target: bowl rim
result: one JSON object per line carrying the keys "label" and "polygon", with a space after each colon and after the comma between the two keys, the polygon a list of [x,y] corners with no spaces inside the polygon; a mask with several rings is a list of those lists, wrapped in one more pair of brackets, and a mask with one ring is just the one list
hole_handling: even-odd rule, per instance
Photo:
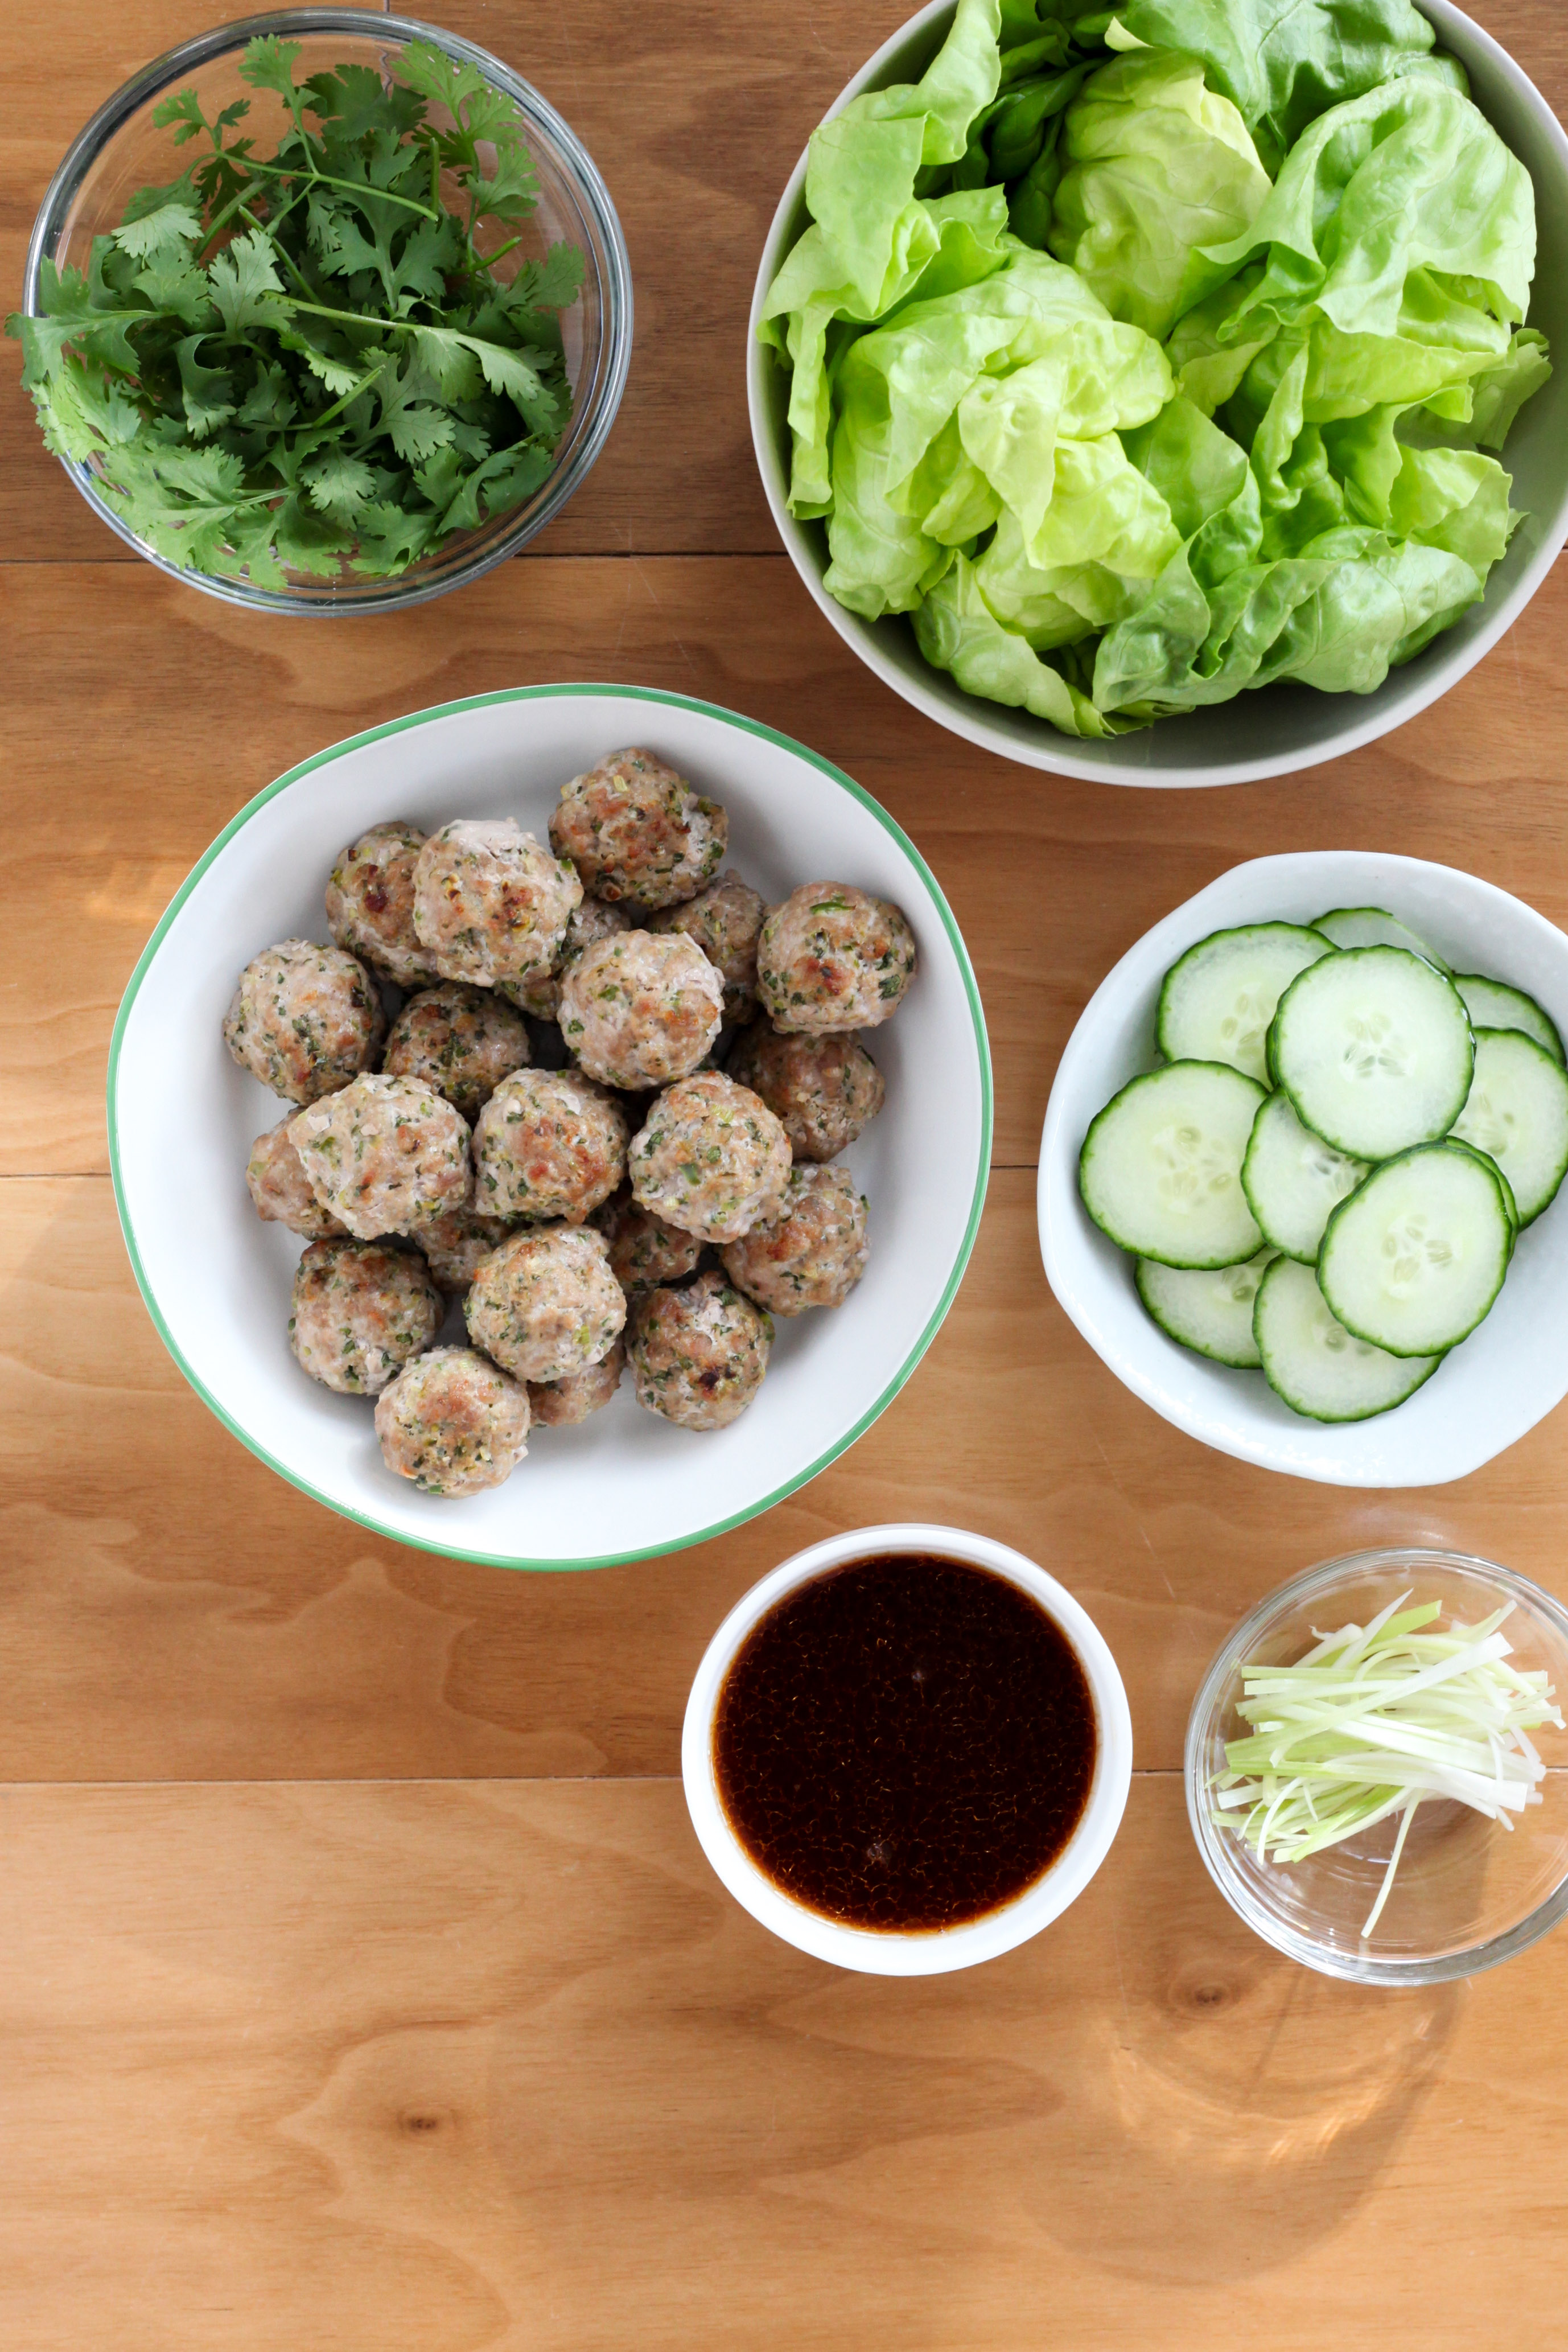
{"label": "bowl rim", "polygon": [[[1065,1133],[1069,1115],[1062,1078],[1092,1046],[1097,1030],[1113,1010],[1129,964],[1150,962],[1150,987],[1184,949],[1239,919],[1230,914],[1215,922],[1194,913],[1239,877],[1276,872],[1283,887],[1317,866],[1346,856],[1375,860],[1382,878],[1378,903],[1396,892],[1401,876],[1416,873],[1461,883],[1507,915],[1511,925],[1548,936],[1568,949],[1568,938],[1539,910],[1481,876],[1440,863],[1372,848],[1283,851],[1228,866],[1200,889],[1171,909],[1132,943],[1097,986],[1070,1033],[1052,1080],[1039,1150],[1036,1197],[1039,1245],[1047,1281],[1058,1306],[1120,1384],[1170,1425],[1218,1452],[1272,1473],[1363,1492],[1395,1492],[1402,1486],[1448,1483],[1470,1475],[1517,1443],[1562,1402],[1568,1382],[1545,1398],[1522,1429],[1473,1460],[1457,1454],[1451,1467],[1392,1483],[1385,1476],[1372,1485],[1311,1462],[1280,1460],[1277,1448],[1249,1433],[1217,1433],[1207,1410],[1191,1407],[1103,1332],[1092,1311],[1083,1304],[1062,1254],[1060,1223],[1078,1197],[1076,1171],[1081,1139]],[[1306,1423],[1331,1433],[1343,1425]]]}
{"label": "bowl rim", "polygon": [[1342,1980],[1395,1988],[1463,1980],[1499,1965],[1537,1942],[1568,1915],[1568,1867],[1552,1891],[1515,1927],[1460,1950],[1428,1959],[1363,1958],[1324,1948],[1245,1899],[1240,1881],[1220,1864],[1228,1850],[1205,1806],[1203,1752],[1218,1696],[1249,1649],[1282,1609],[1311,1600],[1355,1577],[1406,1564],[1474,1572],[1507,1597],[1523,1599],[1547,1617],[1568,1646],[1568,1608],[1531,1577],[1476,1555],[1419,1543],[1377,1546],[1318,1563],[1287,1580],[1251,1608],[1221,1643],[1194,1696],[1184,1744],[1183,1776],[1190,1829],[1210,1878],[1231,1909],[1263,1940],[1299,1964]]}
{"label": "bowl rim", "polygon": [[[1154,790],[1213,789],[1303,772],[1365,748],[1417,718],[1461,681],[1494,648],[1536,595],[1568,541],[1568,497],[1519,576],[1470,638],[1430,668],[1396,712],[1369,714],[1322,743],[1226,762],[1134,769],[1112,754],[1094,761],[1075,752],[1072,739],[1039,720],[1038,738],[1014,738],[986,717],[987,698],[965,695],[962,707],[887,657],[871,625],[830,596],[807,541],[807,525],[788,509],[788,466],[767,414],[766,383],[776,360],[758,334],[765,296],[794,240],[788,233],[803,200],[810,142],[787,179],[764,239],[747,323],[747,392],[753,449],[763,490],[785,551],[818,608],[847,646],[883,685],[947,731],[997,756],[1042,772],[1107,785]],[[1446,45],[1470,44],[1529,106],[1568,184],[1568,131],[1536,85],[1505,47],[1451,0],[1416,0]],[[848,80],[819,121],[834,119],[921,35],[956,9],[957,0],[926,0]]]}
{"label": "bowl rim", "polygon": [[[795,1552],[752,1586],[727,1612],[704,1652],[692,1683],[682,1726],[682,1781],[692,1825],[707,1860],[725,1888],[758,1924],[802,1952],[856,1973],[903,1978],[945,1975],[1001,1956],[1040,1934],[1077,1899],[1099,1869],[1117,1835],[1130,1792],[1134,1730],[1125,1689],[1113,1654],[1094,1621],[1072,1593],[1030,1557],[986,1535],[935,1523],[901,1522],[851,1529]],[[782,1595],[844,1564],[878,1553],[940,1552],[998,1575],[1035,1599],[1066,1635],[1083,1667],[1094,1706],[1098,1743],[1093,1780],[1079,1822],[1056,1859],[1012,1900],[953,1929],[887,1933],[849,1927],[810,1909],[785,1894],[746,1853],[719,1801],[712,1763],[712,1718],[725,1674],[747,1634]]]}
{"label": "bowl rim", "polygon": [[60,455],[57,461],[93,512],[137,555],[172,579],[242,608],[308,617],[345,617],[421,604],[479,577],[516,553],[560,511],[597,462],[615,421],[628,379],[634,335],[634,299],[629,251],[616,208],[601,174],[580,140],[544,95],[496,56],[461,36],[419,18],[335,4],[275,9],[212,26],[155,57],[110,93],[74,138],[49,182],[28,237],[21,308],[26,317],[38,317],[41,269],[59,228],[57,215],[73,199],[89,168],[130,115],[182,76],[260,36],[342,36],[393,43],[425,38],[458,62],[472,64],[545,131],[559,148],[602,238],[608,275],[603,290],[604,335],[592,377],[586,388],[587,425],[558,471],[552,471],[522,523],[439,579],[424,579],[401,589],[396,579],[382,583],[380,593],[363,588],[353,602],[310,601],[288,591],[256,589],[234,579],[179,565],[147,545],[98,494],[90,467]]}
{"label": "bowl rim", "polygon": [[[570,1572],[637,1563],[706,1542],[758,1517],[804,1486],[849,1450],[880,1417],[913,1374],[951,1309],[977,1238],[989,1179],[994,1122],[994,1090],[988,1040],[980,994],[964,939],[940,885],[912,839],[873,795],[832,762],[779,730],[714,703],[667,689],[599,682],[565,682],[492,690],[423,709],[345,738],[291,767],[238,810],[196,862],[164,910],[132,971],[116,1015],[109,1051],[106,1097],[110,1176],[121,1231],[139,1291],[161,1340],[188,1383],[223,1425],[271,1471],[335,1515],[412,1549],[486,1566],[527,1572]],[[170,929],[204,875],[235,835],[270,802],[319,769],[368,745],[463,712],[496,705],[612,696],[701,714],[770,743],[810,763],[864,807],[892,837],[927,889],[955,955],[972,1025],[979,1081],[980,1112],[975,1184],[962,1240],[936,1305],[897,1371],[842,1435],[799,1473],[745,1507],[672,1540],[593,1557],[500,1559],[458,1543],[415,1537],[325,1495],[241,1426],[200,1379],[175,1342],[143,1267],[128,1202],[121,1161],[118,1099],[120,1055],[136,998]]]}

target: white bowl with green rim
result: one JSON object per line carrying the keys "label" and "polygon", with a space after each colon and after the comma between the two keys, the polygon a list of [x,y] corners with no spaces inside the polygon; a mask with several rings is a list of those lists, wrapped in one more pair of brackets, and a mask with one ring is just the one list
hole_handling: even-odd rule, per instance
{"label": "white bowl with green rim", "polygon": [[[508,1568],[579,1569],[643,1558],[710,1538],[768,1508],[825,1468],[879,1417],[914,1370],[950,1307],[977,1233],[988,1169],[992,1115],[989,1056],[979,995],[960,933],[934,877],[908,837],[851,778],[783,735],[714,706],[652,689],[568,685],[509,690],[424,710],[333,746],[290,771],[241,811],[200,861],[156,929],[126,991],[110,1048],[108,1120],[117,1202],[136,1277],[162,1337],[188,1380],[235,1435],[301,1491],[380,1534],[428,1550]],[[367,1401],[335,1395],[300,1372],[286,1341],[290,1285],[301,1242],[254,1215],[243,1174],[252,1140],[287,1108],[235,1066],[219,1030],[240,967],[261,948],[290,935],[327,939],[321,893],[337,851],[371,823],[403,816],[428,829],[456,816],[512,816],[541,835],[560,786],[612,750],[648,745],[729,809],[732,865],[773,902],[813,877],[849,879],[903,906],[916,935],[920,969],[898,1013],[870,1040],[887,1083],[886,1107],[845,1159],[871,1206],[868,1273],[843,1307],[780,1322],[768,1379],[752,1408],[725,1432],[693,1433],[637,1408],[627,1380],[612,1405],[578,1428],[534,1432],[528,1458],[502,1488],[457,1501],[423,1495],[382,1465]]]}

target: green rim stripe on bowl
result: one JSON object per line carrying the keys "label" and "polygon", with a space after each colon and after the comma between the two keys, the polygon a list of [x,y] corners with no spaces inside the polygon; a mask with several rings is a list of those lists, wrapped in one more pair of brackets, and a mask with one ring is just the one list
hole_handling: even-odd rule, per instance
{"label": "green rim stripe on bowl", "polygon": [[[822,1473],[872,1426],[912,1375],[949,1311],[974,1248],[988,1190],[993,1129],[993,1088],[988,1043],[980,996],[962,935],[934,875],[914,843],[875,799],[836,765],[779,731],[717,705],[665,689],[599,683],[578,683],[497,690],[438,705],[356,734],[298,763],[245,805],[228,823],[188,875],[157,924],[133,971],[116,1017],[109,1055],[107,1102],[110,1173],[122,1234],[141,1295],[159,1336],[185,1380],[224,1426],[276,1475],[335,1514],[405,1547],[487,1567],[566,1572],[622,1565],[665,1555],[714,1538],[763,1514]],[[237,1425],[186,1361],[165,1322],[145,1276],[126,1199],[120,1157],[117,1092],[120,1049],[132,1006],[160,945],[199,880],[234,836],[270,801],[294,783],[351,751],[457,713],[504,703],[613,696],[692,711],[740,730],[808,761],[866,808],[902,849],[926,886],[956,955],[974,1026],[981,1086],[981,1134],[976,1185],[963,1241],[941,1299],[904,1363],[878,1398],[843,1436],[810,1465],[752,1506],[672,1541],[595,1558],[502,1560],[459,1545],[412,1538],[325,1496],[285,1466]]]}

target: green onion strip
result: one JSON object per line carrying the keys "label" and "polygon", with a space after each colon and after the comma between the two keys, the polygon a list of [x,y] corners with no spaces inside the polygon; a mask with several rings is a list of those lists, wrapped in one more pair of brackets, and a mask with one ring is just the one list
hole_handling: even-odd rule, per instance
{"label": "green onion strip", "polygon": [[1360,1934],[1369,1938],[1387,1900],[1415,1812],[1426,1799],[1456,1801],[1511,1830],[1513,1815],[1541,1801],[1545,1768],[1528,1734],[1542,1726],[1565,1727],[1546,1672],[1517,1670],[1500,1627],[1514,1608],[1511,1601],[1474,1627],[1454,1622],[1445,1633],[1424,1633],[1442,1613],[1439,1602],[1406,1608],[1406,1592],[1362,1627],[1353,1624],[1323,1636],[1294,1665],[1245,1664],[1237,1712],[1251,1727],[1250,1736],[1226,1743],[1227,1769],[1214,1776],[1209,1789],[1213,1819],[1250,1844],[1262,1863],[1291,1864],[1369,1829],[1396,1811],[1402,1818],[1380,1890]]}

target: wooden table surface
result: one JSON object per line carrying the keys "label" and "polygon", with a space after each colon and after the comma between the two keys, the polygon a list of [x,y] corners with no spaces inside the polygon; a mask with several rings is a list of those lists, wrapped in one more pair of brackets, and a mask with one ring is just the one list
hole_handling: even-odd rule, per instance
{"label": "wooden table surface", "polygon": [[[1568,1594],[1568,1411],[1466,1482],[1417,1494],[1343,1494],[1238,1465],[1177,1434],[1122,1391],[1054,1307],[1035,1248],[1032,1161],[1053,1067],[1075,1016],[1109,964],[1158,916],[1235,861],[1267,850],[1353,845],[1462,863],[1568,924],[1563,574],[1445,702],[1382,744],[1301,778],[1211,793],[1114,791],[1014,768],[943,735],[873,681],[819,616],[776,544],[746,440],[742,344],[751,277],[777,191],[824,105],[905,12],[904,0],[757,11],[732,0],[455,0],[426,11],[515,63],[586,138],[622,212],[636,275],[637,346],[622,418],[593,478],[528,557],[406,616],[318,625],[246,615],[160,577],[101,529],[39,444],[8,344],[0,394],[0,639],[6,656],[5,923],[0,924],[0,1445],[5,1462],[0,1634],[0,2346],[16,2352],[501,2352],[911,2347],[911,2352],[1202,2351],[1218,2339],[1478,2352],[1557,2338],[1568,2274],[1568,1939],[1468,1986],[1392,1996],[1318,1980],[1252,1940],[1209,1886],[1186,1832],[1177,1767],[1195,1680],[1236,1615],[1290,1570],[1369,1541],[1418,1538],[1492,1554]],[[101,1090],[110,1020],[133,961],[174,886],[234,810],[287,764],[356,729],[457,694],[584,676],[707,696],[801,737],[861,779],[915,836],[950,897],[978,969],[997,1066],[997,1157],[980,1244],[949,1323],[894,1408],[841,1462],[768,1517],[716,1543],[638,1568],[538,1579],[456,1565],[371,1539],[274,1479],[206,1413],[162,1350],[131,1283],[107,1180]],[[991,1967],[921,1985],[842,1977],[775,1942],[722,1895],[690,1833],[676,1771],[685,1686],[719,1615],[768,1565],[829,1531],[908,1515],[977,1527],[1042,1559],[1099,1619],[1126,1676],[1138,1765],[1124,1832],[1104,1871],[1056,1928]],[[0,25],[0,278],[14,296],[31,217],[68,138],[135,66],[211,21],[211,0],[10,0]],[[1555,0],[1474,0],[1559,108],[1568,95],[1568,18]]]}

